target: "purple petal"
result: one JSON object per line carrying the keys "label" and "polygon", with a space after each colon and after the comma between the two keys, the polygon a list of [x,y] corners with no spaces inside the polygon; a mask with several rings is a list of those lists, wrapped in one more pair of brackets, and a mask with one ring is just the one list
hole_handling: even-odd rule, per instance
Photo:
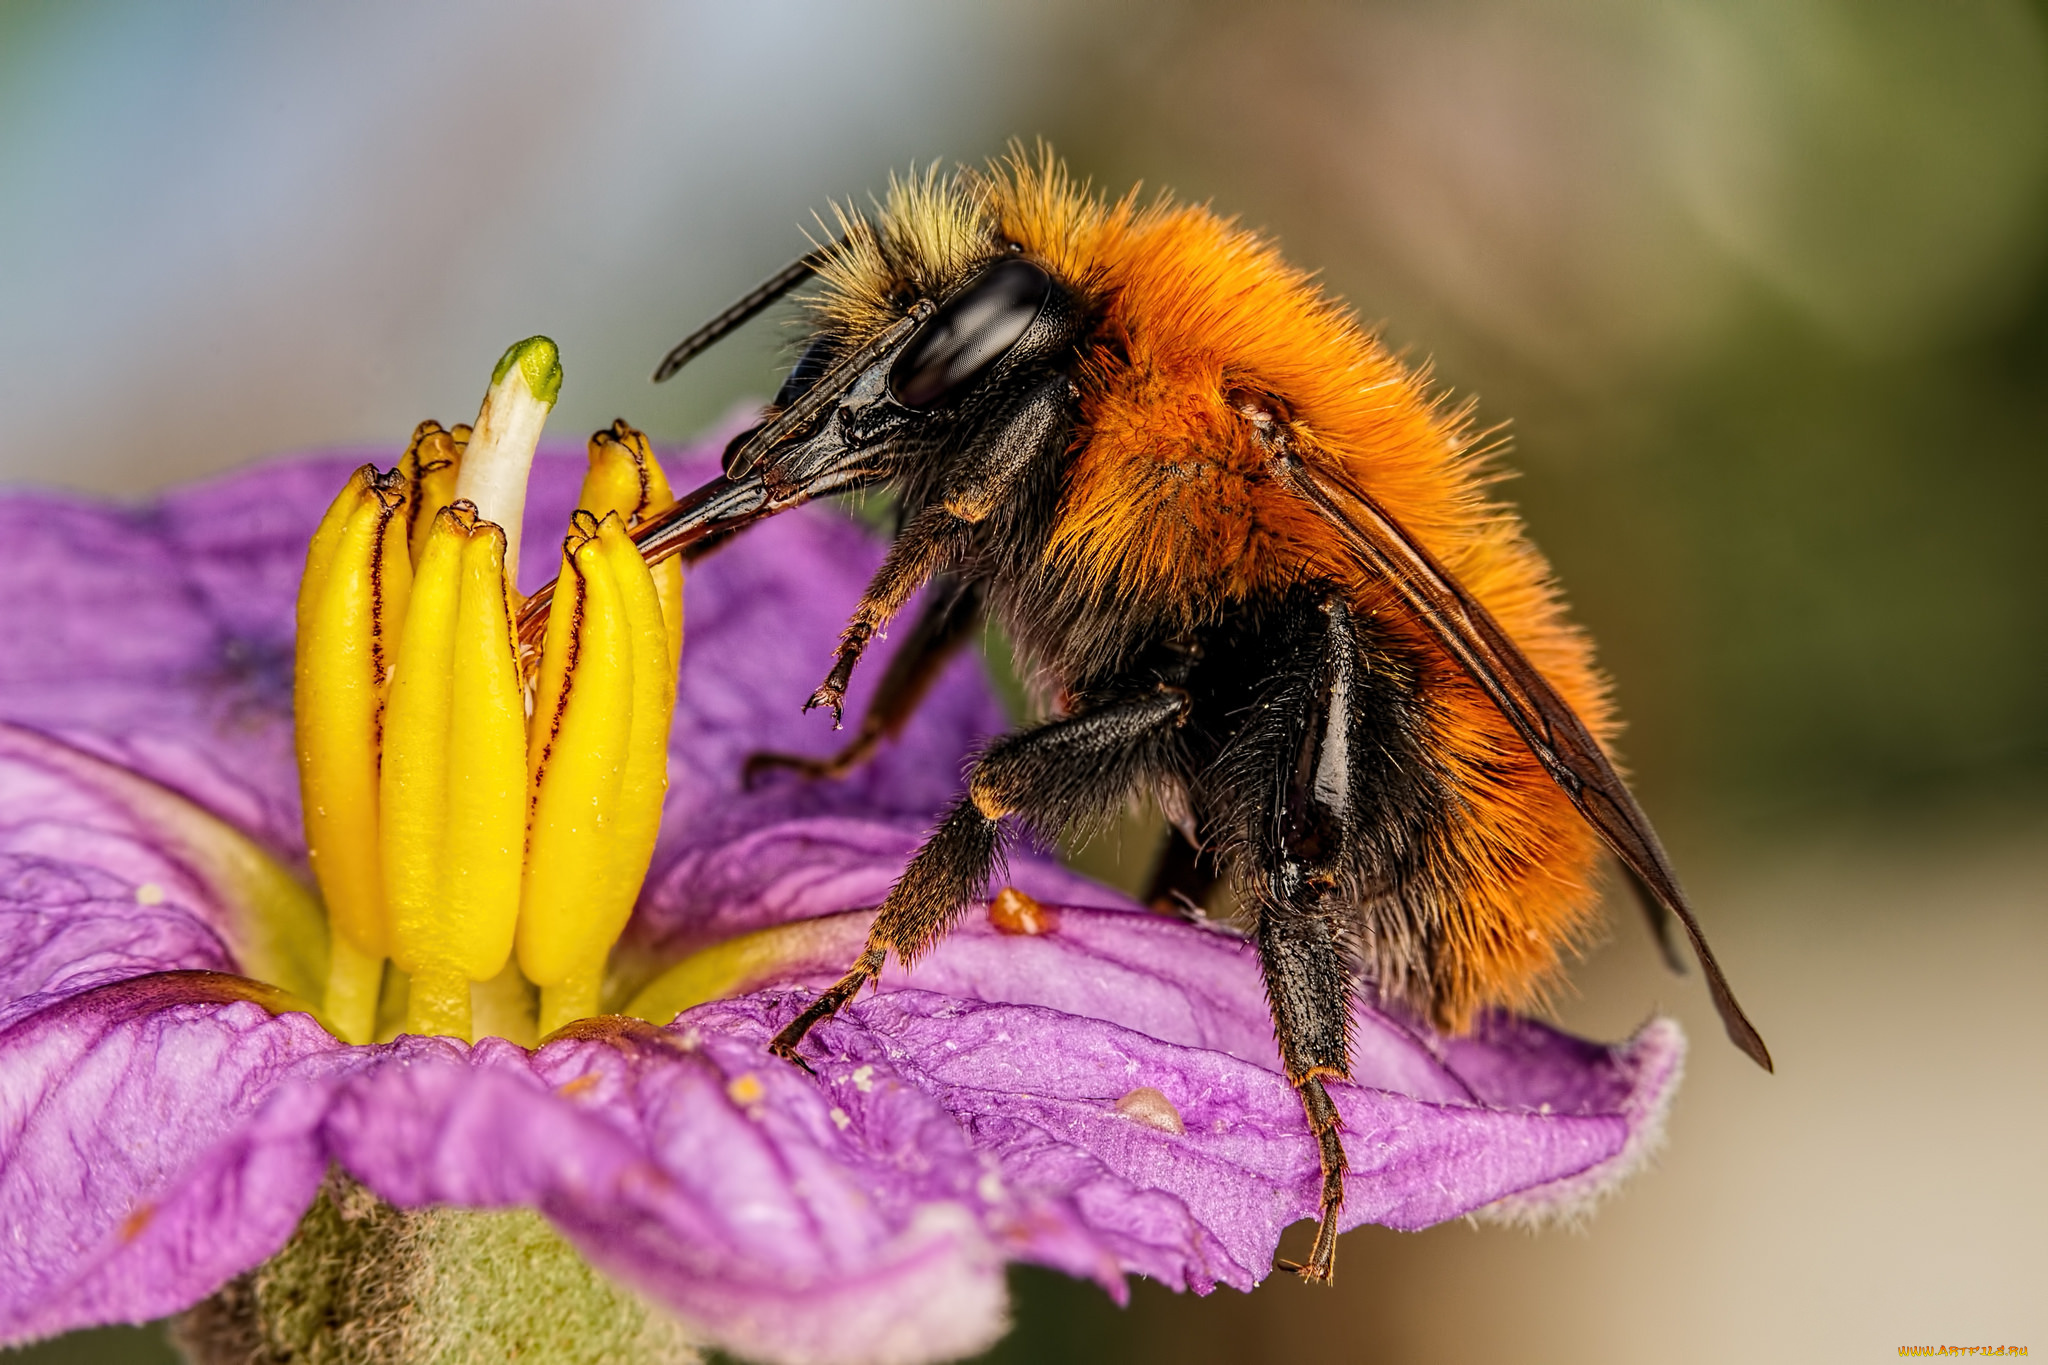
{"label": "purple petal", "polygon": [[237,994],[256,994],[240,979],[192,974],[139,978],[72,997],[0,1033],[0,1227],[0,1342],[16,1342],[88,1325],[155,1318],[189,1306],[281,1247],[313,1196],[324,1170],[323,1156],[308,1136],[324,1096],[294,1083],[308,1060],[334,1055],[342,1046],[304,1014],[276,1015]]}
{"label": "purple petal", "polygon": [[[909,974],[892,962],[877,993],[813,1035],[823,1083],[839,1095],[862,1065],[881,1064],[931,1094],[1001,1161],[1010,1188],[1038,1207],[1063,1209],[1043,1244],[1026,1237],[1016,1253],[1083,1275],[1106,1263],[1202,1293],[1220,1282],[1246,1289],[1266,1274],[1281,1229],[1316,1212],[1319,1162],[1297,1099],[1281,1074],[1256,962],[1240,938],[1146,914],[1059,907],[1054,931],[1033,937],[1004,934],[975,912]],[[1683,1043],[1673,1023],[1653,1020],[1630,1046],[1607,1049],[1526,1021],[1493,1017],[1473,1037],[1448,1042],[1362,1004],[1354,1014],[1351,1085],[1334,1086],[1351,1163],[1345,1220],[1412,1229],[1495,1206],[1494,1215],[1525,1220],[1581,1206],[1625,1176],[1654,1144],[1677,1077]],[[829,984],[858,951],[873,915],[855,912],[775,931],[786,949],[755,968],[756,980]],[[678,1023],[697,1030],[765,1028],[763,1009],[782,1020],[795,1009],[772,991],[687,1012]],[[1118,1102],[1147,1087],[1173,1105],[1182,1133],[1134,1121]]]}
{"label": "purple petal", "polygon": [[[1510,1195],[1479,1212],[1486,1220],[1534,1226],[1582,1218],[1646,1164],[1663,1142],[1665,1119],[1683,1075],[1686,1041],[1675,1020],[1653,1017],[1624,1045],[1600,1051],[1607,1054],[1584,1069],[1591,1083],[1581,1088],[1581,1112],[1618,1112],[1628,1124],[1627,1142],[1611,1157],[1577,1174]],[[1552,1055],[1565,1051],[1563,1044],[1589,1045],[1578,1039],[1552,1034],[1560,1040]],[[1597,1085],[1602,1093],[1598,1100],[1583,1094]]]}
{"label": "purple petal", "polygon": [[[0,542],[7,544],[10,591],[0,598],[0,633],[16,644],[0,654],[0,718],[51,731],[168,785],[278,849],[298,846],[298,818],[289,734],[291,596],[316,508],[313,490],[325,484],[329,500],[346,468],[338,460],[275,466],[180,494],[153,508],[125,509],[42,494],[0,498]],[[243,592],[228,590],[228,565],[241,575]]]}
{"label": "purple petal", "polygon": [[0,1247],[0,1343],[180,1310],[274,1253],[288,1237],[332,1161],[396,1204],[539,1208],[600,1267],[661,1300],[717,1343],[762,1359],[879,1362],[945,1359],[985,1347],[1003,1328],[1003,1254],[985,1229],[1021,1216],[950,1115],[915,1086],[888,1084],[834,1100],[789,1067],[768,1063],[752,1038],[680,1034],[600,1020],[532,1055],[508,1044],[410,1038],[379,1048],[344,1048],[304,1017],[232,999],[248,982],[196,972],[127,982],[78,995],[0,1033],[0,1221],[14,1232]]}
{"label": "purple petal", "polygon": [[[979,1145],[999,1155],[1010,1186],[1041,1201],[1062,1200],[1126,1268],[1175,1286],[1206,1292],[1219,1282],[1248,1289],[1266,1274],[1281,1230],[1315,1211],[1320,1180],[1316,1151],[1291,1088],[1279,1073],[1223,1053],[1171,1044],[1104,1022],[1026,1006],[974,1004],[926,992],[905,990],[883,995],[854,1009],[860,1026],[883,1039],[896,1072],[927,1090],[965,1123]],[[1620,1116],[1547,1116],[1433,1102],[1355,1086],[1334,1086],[1350,1161],[1344,1226],[1375,1222],[1402,1229],[1419,1228],[1475,1210],[1516,1191],[1578,1173],[1618,1153],[1628,1129]],[[1116,1102],[1140,1086],[1159,1090],[1180,1114],[1183,1135],[1127,1118]],[[819,1041],[835,1058],[822,1069],[835,1078],[856,1070],[838,1059],[849,1040],[834,1033]]]}
{"label": "purple petal", "polygon": [[[133,883],[86,864],[0,853],[0,1030],[84,990],[161,971],[183,968],[229,972],[235,966],[224,942],[202,919],[175,901],[139,905]],[[0,1099],[12,1090],[13,1077],[0,1072]]]}
{"label": "purple petal", "polygon": [[[698,1008],[669,1030],[600,1020],[532,1055],[505,1044],[407,1038],[389,1047],[344,1049],[304,1019],[219,1002],[224,979],[200,974],[123,983],[57,1003],[0,1034],[7,1108],[0,1112],[0,1212],[13,1227],[38,1216],[50,1225],[1,1264],[0,1341],[174,1310],[276,1250],[332,1160],[393,1202],[539,1207],[601,1267],[664,1301],[726,1346],[763,1358],[924,1359],[975,1349],[999,1328],[1003,1258],[1032,1259],[1118,1287],[1127,1270],[1198,1290],[1262,1279],[1281,1229],[1314,1210],[1317,1159],[1293,1093],[1275,1069],[1251,961],[1227,935],[1137,914],[1062,907],[1053,933],[1013,938],[972,920],[917,970],[915,990],[897,978],[815,1033],[816,1081],[768,1057],[761,1045],[799,1002],[775,990]],[[1360,1047],[1359,1074],[1423,1087],[1432,1097],[1362,1085],[1334,1087],[1352,1163],[1347,1220],[1419,1228],[1519,1193],[1529,1206],[1612,1173],[1668,1094],[1675,1032],[1652,1030],[1634,1052],[1617,1054],[1518,1025],[1507,1046],[1558,1076],[1576,1060],[1598,1072],[1581,1112],[1484,1106],[1440,1052],[1456,1051],[1477,1075],[1500,1062],[1500,1045],[1482,1036],[1445,1050],[1389,1022]],[[1142,1088],[1173,1109],[1176,1132],[1121,1104]],[[857,940],[866,917],[848,914],[811,925]]]}
{"label": "purple petal", "polygon": [[33,731],[0,722],[0,856],[13,870],[0,893],[0,1025],[37,1007],[37,997],[152,971],[194,967],[243,972],[311,999],[325,976],[327,929],[319,906],[300,884],[253,842],[182,796],[141,776]]}
{"label": "purple petal", "polygon": [[[0,543],[7,544],[10,591],[0,599],[0,635],[15,644],[0,654],[0,718],[54,734],[160,782],[291,858],[303,853],[289,728],[294,600],[310,533],[353,467],[370,458],[388,464],[397,453],[385,450],[278,460],[129,509],[45,492],[0,496]],[[830,664],[839,630],[883,551],[878,539],[838,513],[822,507],[783,516],[749,533],[691,573],[686,591],[687,637],[677,716],[667,828],[674,833],[715,807],[731,815],[863,810],[928,815],[952,798],[963,754],[1003,724],[974,659],[964,657],[943,677],[902,737],[856,779],[839,784],[774,784],[771,791],[741,799],[736,776],[745,754],[764,747],[827,750],[838,741],[823,718],[799,713],[814,679]],[[587,461],[580,452],[557,447],[535,462],[526,528],[528,588],[548,575]],[[673,462],[679,488],[715,473],[715,463],[698,456]],[[891,647],[879,644],[860,675],[869,686],[887,665]]]}
{"label": "purple petal", "polygon": [[[851,906],[878,906],[927,831],[927,821],[826,815],[769,820],[770,811],[745,806],[736,813],[707,812],[698,826],[677,830],[658,855],[630,935],[633,950],[664,965],[710,943],[769,926],[835,914]],[[1075,874],[1050,859],[1026,853],[1011,859],[1007,881],[1043,901],[1135,910],[1130,899]]]}
{"label": "purple petal", "polygon": [[978,1190],[990,1168],[944,1111],[915,1089],[898,1086],[835,1108],[805,1077],[730,1036],[679,1034],[594,1021],[582,1037],[563,1039],[531,1057],[503,1044],[479,1046],[460,1069],[452,1047],[441,1064],[384,1065],[352,1086],[328,1127],[338,1159],[380,1194],[400,1204],[532,1205],[541,1209],[600,1267],[664,1302],[722,1346],[756,1358],[828,1361],[933,1360],[969,1353],[989,1344],[1003,1327],[1003,1258],[982,1229],[988,1202]]}

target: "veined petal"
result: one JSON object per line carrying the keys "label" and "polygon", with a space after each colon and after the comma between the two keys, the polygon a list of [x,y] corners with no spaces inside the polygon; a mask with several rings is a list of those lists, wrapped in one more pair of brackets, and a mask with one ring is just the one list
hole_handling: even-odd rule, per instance
{"label": "veined petal", "polygon": [[14,1343],[85,1325],[153,1319],[188,1306],[281,1247],[316,1190],[326,1163],[315,1133],[325,1096],[293,1085],[307,1063],[344,1055],[342,1045],[304,1013],[274,1014],[256,999],[257,983],[205,973],[181,973],[117,983],[75,996],[0,1032],[0,1195],[0,1313],[0,1343]]}
{"label": "veined petal", "polygon": [[293,741],[291,703],[295,605],[310,537],[357,460],[326,458],[282,462],[173,493],[141,507],[101,505],[49,493],[0,495],[0,544],[4,544],[9,591],[0,595],[0,636],[36,647],[0,649],[0,718],[42,729],[175,790],[293,862],[303,857],[303,835]]}
{"label": "veined petal", "polygon": [[[824,1084],[841,1087],[883,1063],[937,1097],[1002,1164],[1015,1191],[1065,1205],[1084,1237],[1033,1243],[1029,1258],[1100,1279],[1104,1263],[1204,1292],[1219,1281],[1244,1289],[1264,1277],[1281,1229],[1315,1212],[1320,1174],[1315,1149],[1281,1072],[1256,963],[1235,936],[1146,914],[1058,906],[1050,933],[1004,934],[974,912],[910,973],[892,961],[872,995],[847,1008],[857,1033],[822,1037],[812,1059]],[[1655,1019],[1625,1048],[1595,1045],[1528,1021],[1489,1016],[1474,1036],[1448,1043],[1362,1004],[1353,1015],[1353,1082],[1334,1086],[1352,1156],[1346,1227],[1368,1221],[1409,1229],[1470,1213],[1523,1221],[1569,1214],[1622,1180],[1657,1143],[1684,1049],[1675,1024]],[[708,1031],[741,1014],[768,1030],[802,1004],[801,996],[760,1014],[781,983],[821,987],[836,980],[865,937],[872,910],[786,924],[722,942],[685,960],[644,990],[629,1008],[649,1019],[683,1007],[678,1026]],[[1178,1134],[1132,1119],[1117,1103],[1143,1086],[1175,1108]]]}
{"label": "veined petal", "polygon": [[[1316,1153],[1282,1074],[1215,1050],[1182,1047],[1105,1021],[1020,1005],[983,1004],[906,988],[850,1007],[858,1028],[821,1040],[820,1081],[836,1096],[858,1088],[861,1069],[883,1065],[937,1099],[1000,1161],[1007,1185],[1039,1199],[1067,1203],[1109,1258],[1132,1271],[1201,1293],[1220,1282],[1247,1289],[1267,1275],[1281,1230],[1317,1209],[1320,1175]],[[1484,1208],[1498,1199],[1596,1168],[1626,1148],[1631,1124],[1623,1113],[1549,1114],[1425,1100],[1397,1092],[1333,1083],[1349,1161],[1344,1227],[1371,1222],[1412,1230]],[[1120,1102],[1142,1086],[1160,1094],[1179,1120],[1172,1127],[1132,1116]],[[684,1022],[704,1030],[735,1012],[754,1015],[761,997],[693,1011]],[[763,1028],[794,1013],[794,1001],[762,1018]]]}
{"label": "veined petal", "polygon": [[[318,1000],[327,975],[328,931],[320,907],[303,885],[254,841],[178,794],[148,779],[36,732],[0,721],[0,853],[53,861],[51,867],[90,856],[94,869],[117,879],[138,922],[169,915],[193,920],[196,932],[180,931],[178,952],[135,959],[134,968],[145,971],[177,967],[223,967],[264,979],[308,1000]],[[19,994],[52,989],[54,982],[0,977],[11,989],[0,997],[0,1020]],[[12,970],[30,956],[28,945],[0,936],[0,950]],[[112,962],[95,964],[80,948],[70,969],[116,969]],[[83,930],[76,915],[66,913],[63,932]],[[112,936],[97,936],[94,952],[116,947]],[[213,955],[217,942],[230,954],[224,962]]]}
{"label": "veined petal", "polygon": [[[945,1113],[915,1088],[887,1083],[835,1101],[789,1068],[767,1068],[754,1042],[594,1021],[534,1055],[496,1040],[470,1048],[447,1039],[410,1038],[379,1048],[342,1048],[302,1015],[271,1016],[205,980],[177,977],[109,986],[0,1034],[0,1060],[25,1108],[0,1110],[0,1216],[30,1235],[0,1244],[0,1342],[175,1311],[281,1247],[331,1161],[397,1205],[538,1206],[599,1267],[650,1295],[724,1347],[764,1361],[883,1363],[951,1359],[988,1345],[1004,1326],[1003,1254],[986,1229],[988,1220],[1057,1222],[1059,1214],[1032,1215],[988,1180],[993,1168]],[[55,1217],[42,1217],[38,1203],[59,1188],[69,1196]]]}

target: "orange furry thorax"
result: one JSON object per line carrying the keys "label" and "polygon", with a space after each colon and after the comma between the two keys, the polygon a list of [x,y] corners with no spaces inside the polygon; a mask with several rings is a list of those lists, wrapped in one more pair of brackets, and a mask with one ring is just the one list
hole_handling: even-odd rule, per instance
{"label": "orange furry thorax", "polygon": [[1083,590],[1107,598],[1146,597],[1198,624],[1250,598],[1314,576],[1342,584],[1356,612],[1392,626],[1421,658],[1437,755],[1469,817],[1445,836],[1466,876],[1446,925],[1448,976],[1425,984],[1439,1024],[1464,1028],[1482,1005],[1531,1006],[1591,919],[1598,838],[1482,692],[1412,624],[1324,521],[1278,488],[1230,395],[1244,389],[1269,398],[1295,437],[1338,463],[1479,600],[1603,741],[1616,728],[1586,637],[1569,623],[1543,560],[1527,542],[1513,513],[1484,496],[1490,474],[1465,418],[1266,241],[1200,206],[1095,197],[1049,158],[1015,157],[988,170],[897,183],[872,228],[842,216],[848,239],[825,269],[821,320],[854,335],[877,331],[901,297],[1012,241],[1090,303],[1098,319],[1077,373],[1082,424],[1070,452],[1050,547]]}

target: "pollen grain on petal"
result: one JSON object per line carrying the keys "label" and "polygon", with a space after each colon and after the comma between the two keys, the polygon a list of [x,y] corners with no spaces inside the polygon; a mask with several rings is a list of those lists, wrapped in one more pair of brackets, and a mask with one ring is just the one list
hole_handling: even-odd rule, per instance
{"label": "pollen grain on petal", "polygon": [[1178,1109],[1161,1090],[1148,1086],[1140,1086],[1129,1091],[1117,1101],[1115,1108],[1118,1113],[1138,1124],[1176,1136],[1185,1136],[1185,1125]]}
{"label": "pollen grain on petal", "polygon": [[124,1244],[133,1242],[145,1231],[153,1220],[157,1211],[155,1203],[140,1203],[120,1223],[117,1234],[119,1241]]}
{"label": "pollen grain on petal", "polygon": [[573,1078],[557,1087],[556,1094],[561,1097],[572,1099],[582,1096],[595,1089],[600,1083],[600,1076],[594,1072],[588,1072]]}
{"label": "pollen grain on petal", "polygon": [[1054,931],[1058,926],[1057,912],[1013,886],[1006,886],[989,902],[988,915],[991,925],[1001,933],[1019,936],[1038,936]]}

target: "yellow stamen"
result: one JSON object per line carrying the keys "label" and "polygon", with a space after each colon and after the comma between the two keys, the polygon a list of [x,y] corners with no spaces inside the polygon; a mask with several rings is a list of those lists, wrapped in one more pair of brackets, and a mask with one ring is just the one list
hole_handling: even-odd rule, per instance
{"label": "yellow stamen", "polygon": [[541,988],[541,1032],[595,1010],[589,926],[605,915],[607,857],[623,774],[623,757],[630,729],[631,655],[615,584],[597,542],[596,527],[587,513],[573,520],[579,532],[565,546],[565,571],[554,599],[544,637],[529,751],[531,794],[526,873],[516,947],[523,972]]}
{"label": "yellow stamen", "polygon": [[608,514],[600,524],[599,545],[619,591],[629,634],[633,674],[629,730],[621,783],[619,815],[610,851],[617,918],[604,937],[606,951],[624,928],[645,877],[658,835],[667,782],[668,739],[676,693],[676,663],[656,582],[616,516]]}
{"label": "yellow stamen", "polygon": [[375,1038],[379,1003],[386,987],[385,958],[381,953],[360,950],[330,915],[329,971],[321,1013],[322,1020],[336,1036],[350,1043],[369,1043]]}
{"label": "yellow stamen", "polygon": [[530,752],[532,802],[517,946],[521,968],[541,989],[541,1033],[595,1012],[604,959],[627,919],[649,862],[666,780],[666,738],[674,691],[668,640],[652,578],[614,512],[601,522],[579,511],[544,638]]}
{"label": "yellow stamen", "polygon": [[500,362],[474,432],[423,422],[396,471],[357,470],[313,538],[299,604],[298,735],[308,843],[327,906],[332,943],[324,1015],[337,1034],[357,1043],[405,1032],[510,1038],[523,1044],[598,1010],[610,951],[633,909],[659,829],[681,630],[680,562],[649,572],[628,529],[673,505],[673,494],[643,435],[620,423],[591,439],[591,465],[540,654],[529,708],[515,633],[517,535],[532,457],[561,378],[554,344],[536,337],[511,348]]}
{"label": "yellow stamen", "polygon": [[309,857],[328,909],[333,941],[327,1007],[330,1025],[350,1041],[367,1041],[373,1027],[377,986],[387,948],[378,848],[378,781],[381,723],[391,668],[390,652],[409,597],[411,570],[405,539],[405,481],[367,467],[353,475],[314,536],[301,589],[295,683],[296,733]]}
{"label": "yellow stamen", "polygon": [[537,997],[535,989],[519,970],[516,962],[509,962],[500,973],[487,981],[473,983],[470,990],[474,1037],[501,1037],[521,1046],[531,1048],[539,1042],[536,1024]]}
{"label": "yellow stamen", "polygon": [[524,715],[502,562],[503,532],[461,501],[436,516],[415,578],[385,730],[381,817],[383,860],[393,959],[411,978],[407,1030],[469,1036],[469,983],[497,976],[510,954],[518,901],[526,784]]}
{"label": "yellow stamen", "polygon": [[399,473],[408,479],[411,490],[408,513],[411,560],[416,569],[423,555],[438,512],[455,502],[461,455],[470,434],[470,428],[458,425],[452,432],[443,429],[437,421],[421,422],[399,467]]}
{"label": "yellow stamen", "polygon": [[[617,511],[629,530],[674,505],[674,494],[643,433],[619,420],[608,430],[593,434],[588,445],[590,466],[579,495],[578,506],[600,518]],[[682,560],[672,557],[653,567],[651,571],[673,657],[671,677],[679,661],[683,627]]]}

